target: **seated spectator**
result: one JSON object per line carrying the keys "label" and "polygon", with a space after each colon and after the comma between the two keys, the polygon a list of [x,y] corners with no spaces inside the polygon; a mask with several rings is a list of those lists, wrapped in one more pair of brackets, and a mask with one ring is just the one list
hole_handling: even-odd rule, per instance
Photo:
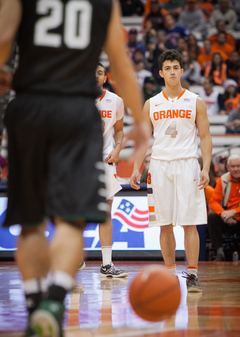
{"label": "seated spectator", "polygon": [[188,51],[184,51],[182,52],[183,62],[183,67],[184,71],[181,77],[182,80],[187,80],[191,85],[195,84],[199,84],[201,79],[200,72],[201,71],[200,66],[193,58],[190,52]]}
{"label": "seated spectator", "polygon": [[134,61],[133,64],[137,79],[137,81],[141,89],[143,89],[144,81],[146,77],[151,77],[152,75],[152,73],[144,68],[144,62],[141,60],[137,61]]}
{"label": "seated spectator", "polygon": [[236,47],[236,41],[233,35],[229,32],[226,29],[225,21],[223,20],[218,20],[216,23],[216,28],[217,32],[209,36],[209,39],[212,44],[215,43],[217,43],[218,39],[218,33],[223,32],[226,34],[226,43],[230,44],[230,45],[234,46],[234,50]]}
{"label": "seated spectator", "polygon": [[144,164],[142,173],[140,179],[140,183],[143,184],[147,184],[148,173],[150,161],[151,159],[151,154],[147,154],[144,159]]}
{"label": "seated spectator", "polygon": [[212,46],[212,52],[214,53],[218,52],[219,54],[220,52],[223,57],[223,61],[226,62],[226,60],[230,58],[232,54],[235,49],[234,46],[231,45],[226,42],[226,33],[224,32],[219,32],[217,38],[217,42],[213,43]]}
{"label": "seated spectator", "polygon": [[204,90],[199,93],[199,96],[203,99],[206,104],[207,108],[207,113],[209,116],[218,114],[220,109],[219,108],[218,100],[219,92],[215,89],[214,88],[214,82],[212,77],[208,77],[210,78],[205,78],[203,84],[203,88]]}
{"label": "seated spectator", "polygon": [[172,49],[173,47],[172,43],[166,39],[165,31],[161,30],[157,32],[157,43],[155,47],[156,48],[152,48],[149,54],[148,61],[152,63],[152,73],[154,77],[159,85],[164,85],[164,81],[163,78],[160,77],[159,72],[159,68],[158,61],[159,57],[164,51],[168,49]]}
{"label": "seated spectator", "polygon": [[146,26],[144,29],[143,38],[143,42],[145,46],[147,51],[150,51],[153,47],[154,45],[154,48],[157,42],[157,31],[155,26],[150,19],[146,21]]}
{"label": "seated spectator", "polygon": [[144,64],[144,69],[149,70],[151,69],[151,63],[148,62],[146,58],[145,58],[143,54],[142,49],[138,48],[136,48],[133,54],[133,57],[132,58],[134,62],[142,61]]}
{"label": "seated spectator", "polygon": [[178,50],[180,54],[181,53],[184,51],[188,50],[187,43],[185,39],[186,38],[180,37],[178,38],[177,47],[177,52]]}
{"label": "seated spectator", "polygon": [[195,7],[195,4],[196,0],[187,0],[188,8],[183,10],[179,16],[178,24],[183,27],[184,27],[192,33],[196,32],[201,34],[202,38],[205,38],[207,34],[207,28],[203,12],[199,9]]}
{"label": "seated spectator", "polygon": [[167,0],[169,1],[165,2],[163,6],[166,11],[173,16],[176,21],[177,21],[179,16],[183,9],[185,5],[185,0]]}
{"label": "seated spectator", "polygon": [[220,114],[228,114],[233,110],[237,108],[240,102],[240,95],[237,90],[237,84],[234,80],[230,79],[224,82],[224,87],[225,91],[223,94],[219,94],[219,102]]}
{"label": "seated spectator", "polygon": [[227,68],[225,63],[223,62],[222,57],[220,53],[215,53],[212,55],[212,59],[211,64],[206,67],[204,75],[205,78],[210,77],[212,77],[215,85],[223,85],[227,77],[226,76],[226,72]]}
{"label": "seated spectator", "polygon": [[213,12],[214,8],[213,3],[212,5],[211,0],[199,0],[197,4],[196,3],[196,7],[200,9],[203,13],[205,18],[205,21],[208,22],[211,14]]}
{"label": "seated spectator", "polygon": [[227,157],[223,155],[222,155],[216,158],[216,160],[215,171],[217,175],[218,179],[220,177],[227,172]]}
{"label": "seated spectator", "polygon": [[188,36],[188,40],[187,44],[188,46],[188,50],[191,54],[192,56],[195,61],[197,60],[199,55],[200,55],[200,53],[203,48],[201,48],[198,46],[196,38],[192,34]]}
{"label": "seated spectator", "polygon": [[228,119],[226,123],[225,122],[226,132],[228,134],[240,134],[240,106],[238,106],[238,108],[231,111],[228,117]]}
{"label": "seated spectator", "polygon": [[231,8],[231,4],[230,0],[219,0],[219,8],[214,9],[209,19],[209,22],[212,27],[216,27],[216,25],[219,20],[223,20],[225,23],[227,31],[228,30],[232,30],[232,31],[236,29],[237,20],[237,16],[233,9]]}
{"label": "seated spectator", "polygon": [[136,48],[140,48],[142,51],[144,56],[145,56],[145,52],[146,50],[142,43],[138,41],[137,40],[138,31],[134,28],[133,28],[129,30],[128,35],[127,49],[128,49],[129,56],[132,58],[134,52]]}
{"label": "seated spectator", "polygon": [[122,11],[122,16],[142,16],[144,12],[144,6],[142,1],[140,0],[120,0],[121,7]]}
{"label": "seated spectator", "polygon": [[165,27],[164,31],[165,31],[167,41],[170,41],[176,50],[178,43],[178,39],[181,37],[186,37],[190,35],[190,31],[179,25],[176,25],[175,21],[172,15],[171,14],[167,14],[164,18]]}
{"label": "seated spectator", "polygon": [[237,76],[237,69],[239,68],[240,64],[240,56],[238,51],[233,51],[233,52],[230,58],[226,61],[227,69],[227,78],[232,79],[236,81],[237,81],[238,77]]}
{"label": "seated spectator", "polygon": [[203,47],[201,50],[197,60],[201,68],[201,75],[203,76],[205,72],[206,67],[211,64],[213,54],[212,51],[212,47],[211,42],[207,39],[205,39],[203,43]]}
{"label": "seated spectator", "polygon": [[222,233],[231,233],[233,234],[239,231],[240,227],[240,196],[239,192],[240,184],[240,155],[234,154],[228,158],[227,163],[227,167],[229,172],[225,174],[219,179],[217,183],[214,191],[209,203],[209,206],[212,212],[208,213],[208,230],[211,241],[213,246],[216,250],[217,254],[215,261],[225,261],[225,256],[222,243]]}
{"label": "seated spectator", "polygon": [[144,20],[144,28],[147,20],[151,20],[156,26],[156,29],[159,30],[164,28],[164,17],[167,13],[167,11],[163,9],[161,2],[160,2],[157,0],[151,0],[150,6],[150,10],[148,14],[146,16]]}

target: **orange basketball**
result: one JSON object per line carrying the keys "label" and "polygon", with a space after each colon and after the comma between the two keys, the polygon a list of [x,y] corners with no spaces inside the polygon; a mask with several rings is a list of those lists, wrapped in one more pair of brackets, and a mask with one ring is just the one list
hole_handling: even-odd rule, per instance
{"label": "orange basketball", "polygon": [[180,285],[177,277],[166,270],[156,266],[150,266],[141,271],[134,279],[131,284],[129,290],[129,297],[130,303],[135,312],[142,318],[146,320],[155,322],[163,320],[175,314],[176,311],[180,303],[181,296]]}

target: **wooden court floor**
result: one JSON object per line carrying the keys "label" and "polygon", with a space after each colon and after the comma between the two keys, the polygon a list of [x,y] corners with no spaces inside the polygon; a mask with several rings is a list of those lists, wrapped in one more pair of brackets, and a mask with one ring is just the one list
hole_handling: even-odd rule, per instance
{"label": "wooden court floor", "polygon": [[[65,304],[67,309],[64,322],[65,337],[96,337],[100,336],[117,337],[126,337],[130,336],[143,337],[240,337],[240,263],[226,262],[199,262],[199,279],[203,289],[202,295],[187,294],[185,280],[181,275],[186,268],[186,262],[177,262],[177,272],[180,281],[182,296],[180,305],[175,316],[167,320],[156,323],[151,323],[143,320],[134,313],[129,303],[128,296],[129,285],[136,274],[146,266],[157,262],[126,261],[116,262],[117,266],[127,269],[129,273],[128,279],[106,279],[100,280],[99,273],[100,261],[86,261],[86,268],[78,272],[76,277],[77,285],[75,291],[66,297]],[[24,295],[21,286],[21,279],[15,262],[0,262],[0,336],[8,337],[23,336],[27,320]],[[159,262],[160,265],[164,267],[163,262]]]}

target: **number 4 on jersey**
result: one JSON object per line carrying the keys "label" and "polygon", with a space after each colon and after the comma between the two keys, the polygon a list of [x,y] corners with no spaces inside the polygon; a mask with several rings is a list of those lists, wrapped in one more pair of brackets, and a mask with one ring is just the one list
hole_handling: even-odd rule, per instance
{"label": "number 4 on jersey", "polygon": [[166,135],[171,135],[171,138],[175,138],[178,133],[177,129],[176,131],[177,122],[175,121],[171,123],[168,127],[165,132]]}

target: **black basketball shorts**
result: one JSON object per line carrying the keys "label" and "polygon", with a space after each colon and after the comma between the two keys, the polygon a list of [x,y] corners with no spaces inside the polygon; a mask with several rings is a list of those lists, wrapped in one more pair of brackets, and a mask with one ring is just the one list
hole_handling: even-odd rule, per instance
{"label": "black basketball shorts", "polygon": [[20,224],[24,226],[28,226],[41,223],[47,217],[59,216],[69,222],[81,220],[92,222],[105,222],[108,208],[104,192],[105,186],[104,167],[102,161],[102,136],[101,119],[92,98],[88,97],[28,94],[18,94],[14,100],[10,102],[6,112],[4,121],[8,131],[9,173],[8,206],[4,226],[7,227],[14,224]]}

